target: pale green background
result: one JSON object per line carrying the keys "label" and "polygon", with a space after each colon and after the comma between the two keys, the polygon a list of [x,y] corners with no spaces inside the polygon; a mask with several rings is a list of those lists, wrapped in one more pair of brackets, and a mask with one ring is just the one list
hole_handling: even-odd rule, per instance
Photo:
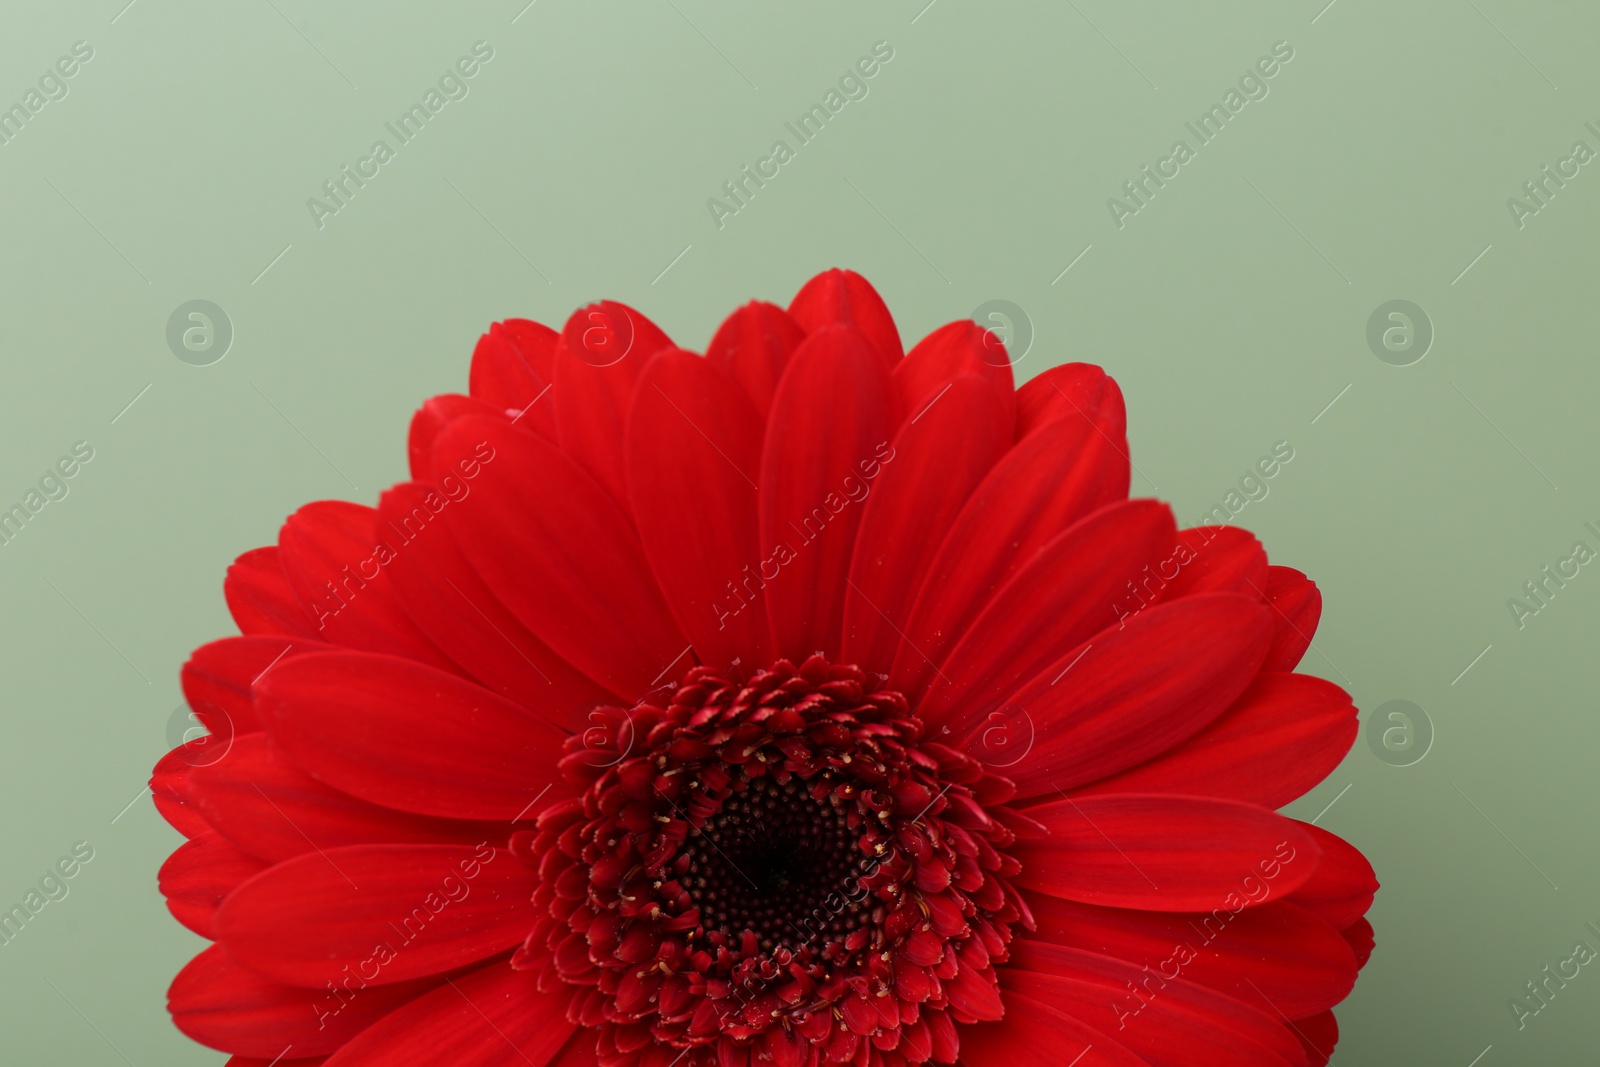
{"label": "pale green background", "polygon": [[[1292,810],[1351,838],[1378,867],[1377,952],[1345,1007],[1338,1064],[1537,1065],[1596,1062],[1600,974],[1587,970],[1518,1033],[1505,1002],[1600,919],[1595,708],[1600,571],[1587,568],[1519,632],[1505,602],[1600,520],[1595,347],[1600,165],[1590,166],[1519,232],[1504,202],[1600,119],[1593,4],[1499,0],[1064,4],[910,0],[792,5],[646,0],[625,5],[523,0],[335,9],[301,0],[6,5],[0,39],[0,102],[11,102],[80,38],[96,56],[0,155],[0,501],[8,505],[79,438],[97,456],[0,556],[4,740],[0,747],[0,902],[11,903],[78,839],[97,857],[0,957],[0,1044],[6,1064],[219,1064],[172,1029],[163,1009],[167,981],[201,943],[165,915],[155,872],[177,839],[142,795],[122,816],[164,748],[180,664],[192,647],[231,630],[220,589],[225,566],[309,498],[375,496],[402,475],[408,415],[429,394],[464,389],[470,346],[487,322],[518,313],[552,322],[599,295],[638,305],[687,346],[702,347],[722,315],[751,296],[783,301],[816,269],[848,264],[875,280],[911,339],[994,298],[1024,307],[1037,333],[1020,375],[1066,360],[1102,361],[1127,393],[1138,494],[1158,491],[1192,521],[1279,439],[1297,454],[1238,520],[1322,585],[1327,613],[1308,668],[1347,685],[1365,713],[1394,697],[1422,705],[1438,734],[1426,759],[1406,769],[1381,763],[1363,738],[1332,777]],[[496,50],[464,100],[452,103],[319,233],[304,202],[480,38]],[[1151,204],[1118,231],[1104,203],[1280,39],[1296,58]],[[705,203],[881,39],[895,59],[720,232]],[[1379,362],[1363,340],[1368,314],[1395,297],[1420,303],[1438,330],[1428,357],[1406,369]],[[195,297],[221,304],[237,331],[230,354],[208,368],[180,363],[163,339],[168,314]]]}

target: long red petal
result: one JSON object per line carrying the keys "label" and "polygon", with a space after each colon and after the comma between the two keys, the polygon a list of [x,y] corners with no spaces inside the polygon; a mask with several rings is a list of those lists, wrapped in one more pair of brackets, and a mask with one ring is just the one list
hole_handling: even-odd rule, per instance
{"label": "long red petal", "polygon": [[846,578],[869,484],[865,476],[891,454],[888,378],[864,337],[848,327],[830,326],[813,333],[793,356],[774,400],[761,462],[759,510],[762,557],[756,570],[763,581],[775,653],[799,662],[816,651],[836,659],[840,646]]}
{"label": "long red petal", "polygon": [[1011,366],[1003,348],[989,330],[969,320],[959,320],[938,328],[918,343],[894,369],[893,383],[899,398],[899,409],[911,417],[922,411],[954,380],[965,375],[974,375],[990,386],[1003,404],[1008,422],[1015,419],[1015,399]]}
{"label": "long red petal", "polygon": [[1230,592],[1262,598],[1268,571],[1267,558],[1262,544],[1248,531],[1235,527],[1202,527],[1184,529],[1179,535],[1180,546],[1169,568],[1177,572],[1161,588],[1150,591],[1158,602],[1208,592]]}
{"label": "long red petal", "polygon": [[706,360],[727,372],[743,389],[761,416],[766,418],[789,358],[804,339],[806,331],[779,306],[759,301],[752,301],[729,316],[718,329],[706,350]]}
{"label": "long red petal", "polygon": [[305,652],[332,650],[326,643],[290,637],[259,635],[223,639],[211,642],[195,650],[180,672],[181,684],[186,698],[197,719],[221,743],[231,743],[232,738],[263,729],[253,710],[251,687],[254,681],[279,662]]}
{"label": "long red petal", "polygon": [[555,415],[562,449],[604,487],[618,502],[627,500],[624,446],[626,428],[635,388],[643,368],[656,353],[673,345],[665,333],[640,312],[618,302],[602,301],[575,311],[566,323],[554,356]]}
{"label": "long red petal", "polygon": [[1299,823],[1300,828],[1316,842],[1322,857],[1312,878],[1290,898],[1293,902],[1321,916],[1338,929],[1342,930],[1360,921],[1371,905],[1379,884],[1371,864],[1361,852],[1338,836],[1311,824]]}
{"label": "long red petal", "polygon": [[[491,418],[496,421],[511,421],[505,412],[477,398],[455,394],[445,394],[431,398],[413,415],[408,434],[407,448],[411,477],[419,481],[429,481],[434,475],[433,444],[439,433],[452,423],[460,419],[474,416]],[[455,458],[452,470],[439,472],[441,476],[447,473],[457,480],[474,476],[475,458],[469,455]]]}
{"label": "long red petal", "polygon": [[1264,594],[1274,609],[1274,642],[1263,670],[1290,671],[1298,664],[1309,646],[1319,624],[1322,607],[1321,595],[1316,585],[1301,572],[1290,567],[1270,566]]}
{"label": "long red petal", "polygon": [[319,849],[357,844],[393,842],[470,844],[506,834],[500,824],[428,818],[371,804],[334,789],[302,772],[263,733],[237,739],[226,759],[190,771],[189,793],[192,804],[223,836],[243,850],[272,863]]}
{"label": "long red petal", "polygon": [[1177,531],[1169,507],[1151,500],[1112,503],[1078,522],[1047,544],[999,590],[945,660],[918,709],[920,718],[937,725],[959,713],[964,720],[984,714],[1057,661],[1064,649],[1074,649],[1101,630],[1116,623],[1118,602],[1126,597],[1124,586],[1171,549]]}
{"label": "long red petal", "polygon": [[[1236,913],[1224,907],[1205,913],[1177,913],[1100,907],[1029,892],[1026,899],[1038,925],[1026,938],[1116,957],[1164,973],[1180,972],[1184,979],[1218,990],[1270,1014],[1275,1007],[1291,1018],[1313,1014],[1337,1004],[1352,990],[1357,974],[1356,960],[1346,940],[1325,921],[1288,902],[1274,899]],[[1249,891],[1260,893],[1265,883],[1258,874]]]}
{"label": "long red petal", "polygon": [[[1231,595],[1204,595],[1160,605],[1129,620],[1122,628],[1100,631],[1083,647],[1069,651],[1004,702],[1026,716],[1034,737],[1031,753],[1005,771],[1024,797],[1074,789],[1147,760],[1192,737],[1221,714],[1253,680],[1271,635],[1266,608],[1254,600]],[[982,722],[963,721],[968,730],[982,729]]]}
{"label": "long red petal", "polygon": [[1116,1038],[1155,1067],[1300,1067],[1307,1062],[1302,1048],[1282,1024],[1280,1016],[1260,1010],[1171,973],[1155,971],[1127,961],[1080,950],[1025,941],[1017,946],[1011,961],[1000,973],[1008,995],[1013,991],[1056,1005]]}
{"label": "long red petal", "polygon": [[681,628],[694,647],[700,662],[725,670],[736,661],[753,671],[770,663],[770,642],[761,593],[739,595],[733,590],[744,582],[744,568],[755,569],[760,564],[757,506],[763,435],[762,419],[736,383],[708,360],[680,350],[659,353],[644,371],[628,429],[628,477],[632,509],[646,555]]}
{"label": "long red petal", "polygon": [[173,916],[192,931],[204,937],[212,938],[215,914],[223,899],[238,886],[266,868],[266,863],[238,849],[218,833],[208,832],[187,841],[172,853],[162,866],[158,875],[158,885]]}
{"label": "long red petal", "polygon": [[934,674],[936,666],[998,589],[1047,543],[1077,520],[1106,504],[1127,497],[1128,467],[1114,452],[1111,441],[1091,419],[1074,415],[1051,423],[1016,445],[993,469],[972,495],[941,545],[920,590],[891,675],[891,686],[916,699]]}
{"label": "long red petal", "polygon": [[401,602],[424,634],[478,681],[563,726],[574,726],[595,705],[616,703],[620,699],[598,685],[537,638],[516,618],[468,561],[441,514],[452,505],[448,497],[421,483],[401,483],[384,492],[378,508],[382,527],[403,545],[387,568]]}
{"label": "long red petal", "polygon": [[808,334],[816,333],[832,325],[847,325],[859,331],[882,357],[886,368],[892,368],[903,357],[903,346],[893,318],[881,297],[866,279],[853,271],[834,268],[816,275],[805,284],[789,304],[788,313]]}
{"label": "long red petal", "polygon": [[991,387],[968,375],[953,382],[949,391],[903,424],[894,439],[888,461],[878,465],[861,520],[846,593],[843,658],[878,673],[888,673],[915,598],[942,539],[971,494],[1011,444],[1011,429],[1005,408]]}
{"label": "long red petal", "polygon": [[1335,684],[1311,676],[1292,674],[1262,674],[1231,708],[1195,736],[1146,763],[1079,789],[1079,795],[1106,792],[1141,792],[1203,795],[1238,800],[1275,810],[1302,795],[1324,779],[1344,758],[1359,732],[1358,716],[1349,696]]}
{"label": "long red petal", "polygon": [[543,1067],[559,1054],[576,1027],[566,1019],[567,989],[541,992],[534,976],[497,963],[453,981],[400,1010],[357,1037],[328,1061],[327,1067],[507,1067]]}
{"label": "long red petal", "polygon": [[508,949],[525,938],[534,913],[529,900],[538,878],[505,850],[449,845],[365,845],[309,853],[273,866],[235,889],[222,904],[214,926],[218,941],[232,958],[257,973],[283,983],[312,989],[343,979],[346,967],[376,987],[455,970]]}
{"label": "long red petal", "polygon": [[[256,1063],[307,1064],[307,1058],[333,1052],[368,1026],[425,992],[434,982],[411,982],[385,987],[370,987],[358,979],[336,990],[299,988],[268,980],[240,966],[218,945],[204,950],[179,972],[168,992],[169,1009],[179,1030],[194,1040],[215,1049],[258,1058]],[[291,1049],[306,1056],[281,1061],[283,1054]]]}
{"label": "long red petal", "polygon": [[177,745],[157,762],[149,782],[154,805],[165,820],[187,838],[192,839],[209,831],[211,827],[194,807],[190,796],[189,777],[195,767],[217,758],[216,742],[210,734]]}
{"label": "long red petal", "polygon": [[472,396],[517,419],[525,427],[551,439],[556,437],[554,405],[547,394],[553,383],[554,354],[560,335],[548,326],[529,320],[512,318],[494,324],[479,339],[472,358],[469,389]]}
{"label": "long red petal", "polygon": [[1193,797],[1112,795],[1058,800],[1027,809],[1028,816],[1045,826],[1050,836],[1020,843],[1013,850],[1023,868],[1015,883],[1048,895],[1099,905],[1161,911],[1212,911],[1221,907],[1236,912],[1267,899],[1281,899],[1308,882],[1317,868],[1320,854],[1315,838],[1300,823],[1250,805]]}
{"label": "long red petal", "polygon": [[570,459],[541,439],[480,418],[455,423],[440,436],[435,453],[447,455],[484,445],[492,459],[484,464],[471,495],[443,511],[450,531],[475,570],[515,616],[557,654],[604,688],[633,701],[652,688],[671,665],[683,658],[687,644],[655,582],[631,522],[614,500]]}
{"label": "long red petal", "polygon": [[253,549],[239,556],[229,568],[224,583],[224,596],[234,619],[243,634],[278,634],[317,639],[321,637],[313,620],[290,587],[282,568],[276,545]]}
{"label": "long red petal", "polygon": [[395,549],[379,526],[376,509],[348,502],[327,500],[308,504],[289,517],[280,533],[279,550],[286,577],[324,640],[361,650],[405,656],[446,669],[455,666],[420,632],[397,598],[383,564]]}
{"label": "long red petal", "polygon": [[1006,1015],[1002,1021],[963,1027],[960,1032],[961,1063],[976,1065],[1002,1064],[1013,1067],[1150,1067],[1148,1060],[1140,1058],[1113,1037],[1048,1003],[1014,992],[1005,993]]}
{"label": "long red petal", "polygon": [[1051,422],[1064,417],[1097,415],[1102,429],[1118,443],[1122,455],[1127,456],[1125,403],[1119,387],[1099,366],[1085,363],[1069,363],[1044,370],[1017,390],[1017,436],[1019,440]]}
{"label": "long red petal", "polygon": [[418,814],[465,819],[510,820],[536,815],[541,796],[563,792],[556,766],[565,734],[526,710],[471,682],[404,659],[352,652],[308,654],[280,664],[257,685],[257,706],[275,743],[299,767],[333,787],[376,804]]}

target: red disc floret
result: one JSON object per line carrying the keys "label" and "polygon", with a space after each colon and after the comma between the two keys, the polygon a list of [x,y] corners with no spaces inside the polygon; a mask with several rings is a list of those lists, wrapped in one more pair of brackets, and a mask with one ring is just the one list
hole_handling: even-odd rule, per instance
{"label": "red disc floret", "polygon": [[855,1061],[869,1042],[881,1064],[954,1063],[957,1053],[956,1024],[998,1019],[1003,1014],[993,965],[1005,962],[1014,923],[1033,924],[1011,881],[1021,866],[1005,851],[1031,822],[1004,806],[1014,787],[965,753],[927,739],[900,692],[873,687],[864,671],[814,656],[799,665],[782,660],[742,682],[696,667],[660,701],[610,713],[622,727],[597,748],[592,733],[570,738],[562,769],[585,786],[580,797],[551,808],[512,847],[542,878],[534,899],[541,920],[513,961],[518,968],[540,970],[548,988],[560,982],[580,987],[570,1007],[574,1021],[600,1029],[600,1063],[633,1064],[651,1043],[682,1051],[684,1065],[743,1065],[766,1056],[783,1067]]}

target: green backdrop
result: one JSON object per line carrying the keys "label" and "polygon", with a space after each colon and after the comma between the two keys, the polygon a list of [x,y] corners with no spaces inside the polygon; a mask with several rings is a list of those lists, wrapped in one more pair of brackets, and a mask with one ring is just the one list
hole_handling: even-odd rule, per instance
{"label": "green backdrop", "polygon": [[[0,952],[0,1043],[7,1063],[220,1064],[169,1026],[165,984],[201,942],[165,915],[154,874],[177,840],[141,791],[152,763],[184,729],[176,671],[192,647],[232,630],[220,593],[224,567],[307,499],[367,501],[404,474],[404,428],[422,398],[464,388],[471,345],[488,321],[516,314],[553,322],[600,295],[637,305],[686,346],[702,347],[722,315],[752,296],[784,301],[819,268],[851,265],[880,287],[908,338],[981,309],[1022,348],[1021,377],[1070,359],[1102,362],[1127,393],[1138,492],[1171,500],[1186,521],[1230,500],[1274,556],[1318,580],[1327,606],[1308,669],[1348,687],[1363,710],[1364,736],[1330,780],[1292,808],[1364,848],[1385,885],[1371,914],[1379,947],[1341,1015],[1340,1064],[1501,1065],[1593,1062],[1600,975],[1585,967],[1522,1024],[1507,1003],[1600,927],[1595,701],[1600,585],[1595,413],[1600,140],[1599,10],[1579,3],[1478,0],[987,4],[961,0],[765,5],[666,0],[619,4],[502,0],[334,8],[297,0],[218,5],[178,0],[7,6],[1,54],[0,202],[0,506],[28,513],[0,550],[5,743],[0,746],[0,904],[19,902],[66,856],[49,901]],[[1275,446],[1294,455],[1270,480],[1239,482]]]}

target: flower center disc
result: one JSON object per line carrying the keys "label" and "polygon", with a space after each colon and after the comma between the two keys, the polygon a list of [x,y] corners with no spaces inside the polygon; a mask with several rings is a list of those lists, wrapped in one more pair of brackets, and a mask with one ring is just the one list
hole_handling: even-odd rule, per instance
{"label": "flower center disc", "polygon": [[954,1062],[955,1025],[1000,1017],[994,965],[1005,961],[1012,923],[1030,921],[1009,881],[1021,868],[1004,850],[1015,840],[1003,804],[1015,790],[969,755],[922,739],[922,725],[899,692],[869,688],[865,672],[815,656],[798,666],[783,660],[741,682],[697,666],[672,690],[670,701],[607,712],[626,721],[626,750],[597,753],[585,736],[571,737],[562,767],[583,786],[582,798],[555,805],[513,847],[542,877],[533,903],[543,918],[512,961],[581,988],[569,1011],[578,1024],[598,1028],[600,1064],[632,1064],[645,1040],[687,1049],[682,1067],[773,1060],[782,1067],[850,1062],[864,1043],[898,1051],[903,1063]]}
{"label": "flower center disc", "polygon": [[[760,778],[724,801],[722,808],[690,836],[682,854],[682,878],[712,945],[737,944],[746,929],[755,933],[764,954],[781,947],[791,952],[820,932],[832,941],[866,923],[869,912],[855,883],[873,867],[854,846],[860,834],[852,829],[843,803],[815,801],[797,778],[779,786],[769,778]],[[827,919],[818,932],[815,925],[819,913]]]}

